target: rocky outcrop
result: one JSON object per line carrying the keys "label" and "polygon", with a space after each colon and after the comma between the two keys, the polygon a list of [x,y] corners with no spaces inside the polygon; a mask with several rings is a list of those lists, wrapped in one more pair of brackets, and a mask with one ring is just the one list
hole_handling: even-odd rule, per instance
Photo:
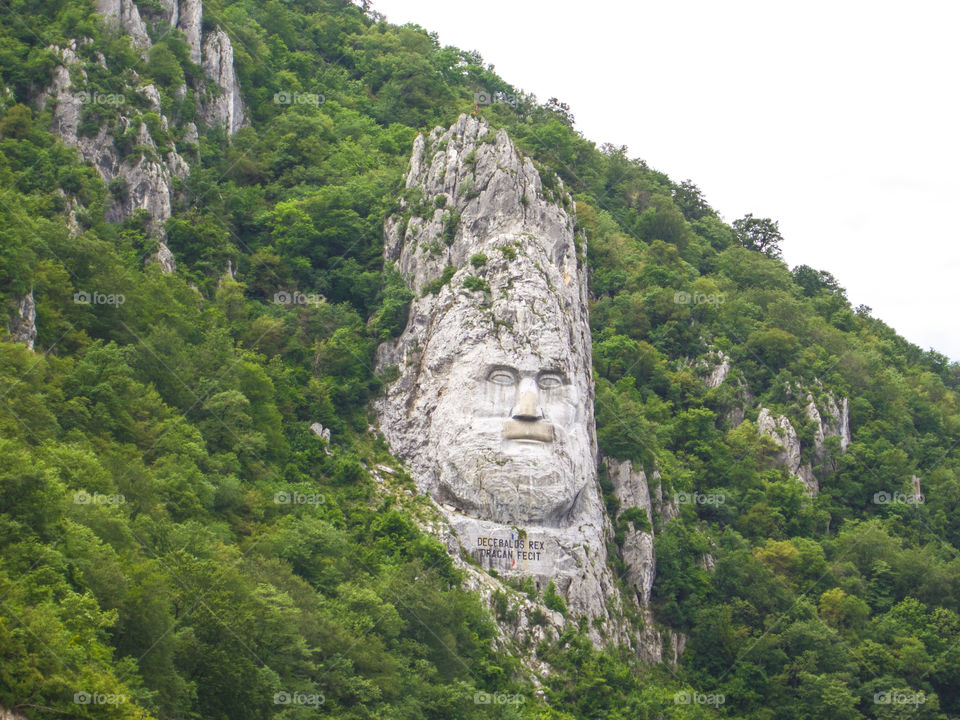
{"label": "rocky outcrop", "polygon": [[[160,158],[156,145],[145,124],[139,121],[137,144],[140,153],[120,160],[112,135],[107,127],[101,127],[94,137],[80,136],[78,132],[83,105],[91,99],[88,94],[74,89],[71,72],[77,73],[82,82],[86,80],[86,73],[76,53],[77,45],[73,40],[67,47],[51,47],[61,61],[55,70],[53,82],[42,101],[55,103],[53,114],[53,130],[64,142],[77,148],[84,159],[94,164],[105,183],[120,178],[126,188],[119,198],[114,198],[106,216],[110,221],[121,221],[138,210],[146,210],[151,216],[150,228],[157,237],[163,238],[163,223],[171,216],[173,177],[185,178],[189,172],[189,166],[173,146],[165,158]],[[148,85],[140,90],[151,102],[159,106],[160,98],[155,86]],[[131,122],[121,107],[117,109],[120,127],[127,128]],[[77,204],[73,201],[70,208],[75,210]],[[166,117],[161,117],[162,123],[166,124]]]}
{"label": "rocky outcrop", "polygon": [[32,289],[23,296],[14,296],[14,306],[10,318],[9,333],[12,341],[25,344],[29,349],[33,350],[37,335],[36,318],[36,308]]}
{"label": "rocky outcrop", "polygon": [[174,272],[176,268],[176,262],[173,254],[164,242],[160,241],[158,244],[158,248],[155,259],[163,273],[168,274]]}
{"label": "rocky outcrop", "polygon": [[814,445],[811,460],[802,463],[802,448],[796,431],[789,419],[783,416],[774,416],[769,409],[762,407],[757,421],[758,432],[771,438],[782,448],[775,460],[791,474],[801,479],[808,494],[815,497],[819,492],[819,481],[815,474],[814,466],[823,462],[827,455],[826,438],[838,436],[841,452],[845,452],[851,441],[849,422],[849,401],[845,397],[838,403],[831,393],[826,392],[819,408],[811,392],[807,394],[807,403],[804,409],[805,416],[814,424]]}
{"label": "rocky outcrop", "polygon": [[329,428],[325,428],[320,422],[315,422],[310,425],[311,432],[316,436],[329,443],[331,440],[331,432]]}
{"label": "rocky outcrop", "polygon": [[[768,408],[760,407],[757,419],[757,429],[760,434],[773,440],[779,447],[774,461],[801,481],[808,495],[815,496],[819,493],[819,482],[814,469],[827,458],[827,437],[839,437],[840,452],[845,452],[851,441],[849,421],[849,399],[843,398],[838,402],[832,393],[826,391],[816,378],[813,382],[820,397],[819,405],[812,394],[796,383],[788,385],[785,390],[788,399],[806,398],[803,414],[814,424],[814,438],[812,452],[804,453],[795,425],[787,416],[776,415]],[[726,427],[736,427],[745,419],[747,411],[755,401],[741,374],[733,371],[731,359],[721,351],[717,350],[705,359],[695,364],[705,369],[701,372],[706,388],[716,389],[725,383],[734,390],[721,405]]]}
{"label": "rocky outcrop", "polygon": [[622,557],[628,568],[626,580],[635,591],[641,607],[646,607],[649,601],[655,575],[654,538],[652,504],[646,476],[643,470],[636,470],[631,461],[619,461],[609,458],[605,460],[610,478],[614,488],[614,493],[620,504],[618,517],[628,510],[637,509],[641,510],[646,514],[647,522],[646,527],[633,521],[627,521],[628,527],[622,548]]}
{"label": "rocky outcrop", "polygon": [[[137,153],[120,158],[110,128],[104,124],[93,137],[78,133],[85,103],[100,100],[75,87],[73,75],[85,85],[87,78],[85,68],[77,53],[78,42],[72,39],[65,47],[50,47],[60,60],[53,74],[53,82],[41,100],[41,105],[53,102],[53,131],[65,142],[78,148],[84,159],[92,163],[106,182],[121,180],[120,189],[107,213],[108,220],[119,221],[142,209],[151,216],[149,229],[161,242],[164,236],[163,225],[171,214],[174,179],[187,177],[190,167],[171,142],[169,151],[162,157],[148,129],[121,95],[108,100],[117,107],[117,126],[125,133],[133,122],[138,129]],[[247,122],[233,63],[233,48],[226,34],[218,28],[202,41],[202,0],[161,0],[163,19],[184,33],[193,63],[203,64],[205,74],[217,84],[212,96],[200,103],[199,114],[206,123],[221,125],[231,134]],[[97,0],[97,11],[104,16],[105,22],[130,35],[134,47],[148,51],[150,43],[147,27],[133,0]],[[149,101],[151,112],[162,113],[162,96],[153,84],[135,89]],[[172,256],[164,244],[157,258],[165,272],[173,270]],[[185,144],[197,144],[197,127],[191,122],[185,134]],[[168,119],[161,114],[161,132],[169,131]],[[101,54],[97,62],[106,63]]]}
{"label": "rocky outcrop", "polygon": [[148,84],[140,89],[140,92],[146,97],[150,104],[152,112],[161,113],[161,97],[156,87],[152,84]]}
{"label": "rocky outcrop", "polygon": [[725,381],[731,368],[731,363],[730,358],[721,351],[717,351],[719,363],[710,370],[710,374],[707,377],[705,382],[708,388],[717,388]]}
{"label": "rocky outcrop", "polygon": [[202,34],[202,0],[180,0],[179,5],[178,16],[175,23],[171,21],[170,25],[178,27],[184,33],[185,39],[190,49],[190,60],[197,64],[201,64],[202,54],[201,38]]}
{"label": "rocky outcrop", "polygon": [[614,609],[622,602],[606,563],[605,516],[596,479],[596,451],[586,277],[575,248],[571,199],[563,193],[559,202],[547,198],[533,162],[519,153],[505,131],[494,132],[484,121],[462,115],[451,129],[439,128],[415,140],[401,211],[385,222],[385,259],[395,263],[416,295],[403,335],[378,349],[378,367],[397,366],[398,378],[375,403],[381,429],[394,453],[404,460],[420,491],[432,499],[450,530],[448,546],[455,558],[466,552],[486,571],[495,570],[499,577],[531,578],[541,591],[552,581],[565,600],[570,620],[586,616],[591,637],[599,644],[617,635]]}
{"label": "rocky outcrop", "polygon": [[207,36],[203,44],[203,72],[219,86],[219,93],[211,98],[204,100],[199,109],[200,116],[207,125],[223,127],[230,135],[248,123],[233,62],[233,48],[229,37],[219,28]]}
{"label": "rocky outcrop", "polygon": [[136,3],[132,0],[97,0],[97,12],[103,15],[108,25],[121,30],[130,36],[133,47],[145,52],[151,45],[146,26],[140,15]]}
{"label": "rocky outcrop", "polygon": [[781,449],[776,458],[777,463],[784,467],[790,474],[797,475],[801,462],[801,448],[799,438],[790,420],[784,416],[776,416],[767,408],[761,408],[757,421],[757,429],[760,434],[771,438]]}
{"label": "rocky outcrop", "polygon": [[654,489],[651,497],[656,520],[655,525],[657,531],[661,530],[667,523],[675,518],[679,515],[679,504],[675,495],[664,497],[662,484],[659,472],[655,470],[650,478],[654,484]]}

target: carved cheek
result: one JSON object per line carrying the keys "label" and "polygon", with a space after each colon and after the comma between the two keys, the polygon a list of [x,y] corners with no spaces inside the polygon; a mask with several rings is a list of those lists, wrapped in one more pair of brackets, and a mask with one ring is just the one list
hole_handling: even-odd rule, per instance
{"label": "carved cheek", "polygon": [[571,397],[571,388],[565,388],[541,393],[540,400],[544,413],[544,418],[554,424],[569,430],[577,421],[576,406]]}
{"label": "carved cheek", "polygon": [[484,381],[474,388],[472,392],[465,391],[461,397],[466,406],[463,410],[468,411],[470,403],[474,403],[474,414],[481,416],[487,416],[506,417],[509,413],[515,400],[516,390],[515,386],[506,386]]}

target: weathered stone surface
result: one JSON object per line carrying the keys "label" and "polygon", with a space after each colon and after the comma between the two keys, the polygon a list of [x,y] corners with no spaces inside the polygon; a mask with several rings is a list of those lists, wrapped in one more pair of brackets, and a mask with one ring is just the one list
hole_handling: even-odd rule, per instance
{"label": "weathered stone surface", "polygon": [[182,140],[184,144],[195,145],[199,142],[199,137],[197,127],[195,123],[191,122],[186,125]]}
{"label": "weathered stone surface", "polygon": [[[67,47],[52,47],[62,62],[54,71],[53,82],[43,98],[43,103],[54,102],[53,131],[66,143],[77,147],[82,157],[94,165],[106,183],[120,177],[126,182],[127,191],[122,199],[114,201],[107,212],[107,219],[120,222],[138,209],[148,210],[152,217],[150,228],[154,235],[163,238],[163,224],[171,215],[172,176],[184,178],[189,174],[189,166],[173,147],[164,161],[156,157],[156,146],[144,122],[139,124],[137,144],[148,149],[137,156],[132,156],[121,161],[116,150],[113,137],[104,126],[94,137],[77,136],[84,96],[73,91],[70,73],[75,71],[83,78],[87,77],[76,53],[76,42],[72,42]],[[152,103],[159,104],[159,94],[155,87],[148,85],[141,89]],[[124,129],[129,126],[130,120],[120,113],[119,120]]]}
{"label": "weathered stone surface", "polygon": [[840,438],[841,450],[845,452],[851,441],[851,434],[849,422],[849,398],[842,398],[839,405],[832,395],[827,393],[825,410],[827,419],[823,426],[824,437],[836,436]]}
{"label": "weathered stone surface", "polygon": [[831,393],[826,392],[822,403],[823,413],[811,393],[807,393],[804,414],[814,425],[814,437],[813,460],[801,464],[801,446],[796,432],[788,418],[781,416],[775,418],[767,408],[762,408],[758,420],[758,432],[772,438],[782,449],[777,458],[778,463],[802,481],[808,495],[815,496],[819,493],[820,485],[814,471],[814,464],[822,462],[826,456],[826,438],[835,436],[840,438],[841,452],[845,451],[850,442],[849,413],[849,401],[845,397],[838,404]]}
{"label": "weathered stone surface", "polygon": [[220,28],[207,35],[203,43],[203,72],[219,86],[220,93],[214,97],[204,101],[198,109],[201,117],[209,125],[217,125],[223,127],[231,135],[248,123],[233,62],[233,49],[230,39]]}
{"label": "weathered stone surface", "polygon": [[[179,0],[179,14],[176,25],[184,34],[187,43],[190,49],[190,60],[197,64],[201,64],[202,52],[201,42],[202,24],[202,0]],[[231,66],[232,64],[232,53],[231,55]]]}
{"label": "weathered stone surface", "polygon": [[670,630],[668,634],[669,647],[670,651],[667,660],[672,667],[677,668],[681,657],[689,638],[685,634]]}
{"label": "weathered stone surface", "polygon": [[173,254],[165,243],[161,241],[158,245],[158,249],[156,255],[156,260],[158,263],[162,272],[166,274],[174,272],[176,267],[175,259]]}
{"label": "weathered stone surface", "polygon": [[54,69],[52,83],[46,94],[41,98],[41,108],[45,107],[47,102],[53,101],[55,105],[53,115],[53,131],[66,142],[75,145],[82,107],[82,97],[70,91],[72,83],[69,70],[76,65],[81,75],[85,80],[86,74],[78,65],[79,59],[76,53],[76,44],[73,40],[65,47],[51,46],[47,47],[57,55],[59,63]]}
{"label": "weathered stone surface", "polygon": [[782,448],[777,457],[777,462],[785,468],[793,475],[797,475],[801,462],[801,449],[798,436],[790,420],[783,416],[774,416],[768,408],[761,408],[757,422],[758,432],[769,437]]}
{"label": "weathered stone surface", "polygon": [[320,422],[315,422],[310,425],[311,432],[316,436],[329,443],[331,439],[331,433],[329,428],[325,428]]}
{"label": "weathered stone surface", "polygon": [[[383,433],[396,455],[404,459],[420,490],[434,498],[453,534],[451,551],[464,550],[503,576],[531,576],[541,588],[553,580],[574,616],[607,617],[607,604],[619,597],[605,562],[605,518],[596,479],[596,452],[586,280],[574,246],[573,218],[564,208],[544,197],[538,172],[529,159],[521,156],[503,130],[492,136],[486,122],[462,115],[453,127],[416,139],[406,184],[433,210],[426,220],[393,216],[385,224],[385,257],[395,262],[417,296],[450,265],[456,273],[438,292],[414,300],[404,334],[379,348],[378,365],[398,367],[399,377],[375,403]],[[453,210],[460,215],[454,233],[451,221],[443,218]],[[468,261],[477,253],[487,257],[477,268]]]}
{"label": "weathered stone surface", "polygon": [[147,98],[153,111],[159,113],[161,110],[161,97],[156,87],[152,84],[148,84],[140,89],[142,94]]}
{"label": "weathered stone surface", "polygon": [[607,457],[606,462],[609,475],[614,487],[614,493],[620,503],[620,514],[629,509],[636,508],[643,510],[646,514],[650,529],[637,528],[631,521],[622,548],[623,559],[628,568],[626,579],[635,590],[640,604],[644,607],[648,604],[654,580],[656,567],[654,551],[654,539],[652,505],[647,479],[644,471],[635,469],[630,461],[618,461]]}
{"label": "weathered stone surface", "polygon": [[12,341],[25,344],[29,349],[33,350],[37,334],[36,319],[36,308],[32,288],[27,294],[14,298],[14,306],[10,321],[10,334]]}
{"label": "weathered stone surface", "polygon": [[151,44],[146,26],[141,17],[137,6],[133,0],[97,0],[97,12],[103,15],[108,24],[123,30],[130,36],[132,45],[139,50],[147,50]]}
{"label": "weathered stone surface", "polygon": [[656,529],[659,531],[671,520],[675,518],[679,515],[679,505],[675,495],[664,497],[661,479],[659,472],[655,470],[650,478],[653,482],[654,490],[652,494],[653,509],[657,516],[659,516],[659,523],[656,524]]}
{"label": "weathered stone surface", "polygon": [[731,368],[731,363],[730,358],[721,351],[717,351],[719,363],[713,367],[706,379],[706,385],[710,388],[717,388],[725,381]]}
{"label": "weathered stone surface", "polygon": [[160,0],[160,4],[164,12],[164,16],[168,24],[172,27],[177,27],[179,20],[179,0]]}

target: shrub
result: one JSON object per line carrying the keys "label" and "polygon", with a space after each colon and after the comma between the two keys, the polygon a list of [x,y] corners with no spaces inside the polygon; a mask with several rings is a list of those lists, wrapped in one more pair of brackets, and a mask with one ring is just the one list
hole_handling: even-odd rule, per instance
{"label": "shrub", "polygon": [[546,607],[560,613],[565,616],[567,615],[567,609],[563,598],[557,593],[555,583],[551,580],[544,592],[544,603]]}
{"label": "shrub", "polygon": [[456,272],[456,268],[449,264],[444,270],[441,276],[431,281],[424,286],[422,294],[424,297],[430,294],[437,294],[443,286],[449,283]]}
{"label": "shrub", "polygon": [[481,291],[488,292],[490,288],[487,282],[476,276],[468,276],[463,283],[464,287],[472,291]]}

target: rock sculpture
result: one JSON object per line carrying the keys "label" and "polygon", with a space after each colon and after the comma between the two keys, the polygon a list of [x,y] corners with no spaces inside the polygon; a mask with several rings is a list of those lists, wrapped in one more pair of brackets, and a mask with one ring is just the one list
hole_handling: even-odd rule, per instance
{"label": "rock sculpture", "polygon": [[409,203],[385,227],[385,259],[396,263],[417,296],[402,336],[380,348],[379,366],[397,365],[399,377],[376,404],[382,431],[395,453],[404,459],[420,489],[438,503],[461,549],[503,576],[531,575],[540,587],[553,580],[575,615],[606,616],[606,603],[617,595],[605,564],[604,515],[596,480],[596,451],[586,277],[575,241],[569,196],[549,197],[531,160],[520,155],[503,129],[495,134],[482,120],[462,115],[453,127],[416,138],[407,184]]}

